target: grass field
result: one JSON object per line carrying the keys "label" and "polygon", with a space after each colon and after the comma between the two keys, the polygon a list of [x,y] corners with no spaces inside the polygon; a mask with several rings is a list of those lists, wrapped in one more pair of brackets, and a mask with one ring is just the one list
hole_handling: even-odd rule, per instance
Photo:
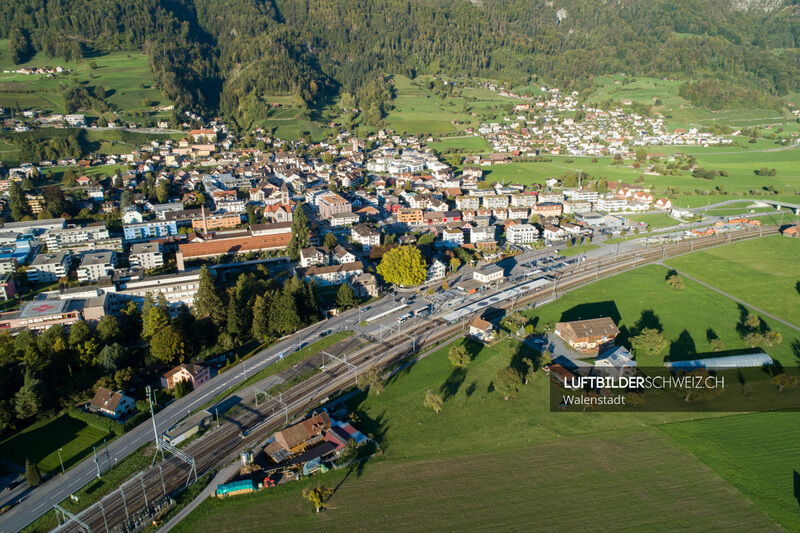
{"label": "grass field", "polygon": [[681,222],[665,214],[645,214],[643,215],[635,215],[625,216],[630,221],[642,223],[649,225],[654,229],[673,226],[680,224]]}
{"label": "grass field", "polygon": [[696,278],[785,320],[800,326],[800,271],[800,240],[776,236],[737,243],[667,260],[667,264]]}
{"label": "grass field", "polygon": [[[36,54],[26,63],[16,66],[11,63],[7,49],[7,40],[0,40],[0,71],[23,67],[52,67],[61,66],[72,70],[69,74],[58,74],[51,78],[41,75],[24,75],[12,73],[0,73],[0,107],[19,106],[21,110],[30,108],[60,113],[64,111],[62,98],[58,92],[59,83],[71,83],[76,82],[87,87],[102,85],[112,93],[106,100],[110,103],[116,105],[120,110],[119,118],[128,119],[127,112],[137,109],[144,109],[143,100],[147,99],[154,104],[169,105],[155,85],[154,78],[149,66],[147,56],[139,52],[121,52],[93,53],[81,63],[65,62],[61,59],[48,58],[42,53]],[[93,69],[89,66],[93,62],[97,66]],[[19,91],[38,91],[24,93]]]}
{"label": "grass field", "polygon": [[[362,394],[348,401],[361,429],[380,442],[385,455],[352,471],[335,471],[263,492],[223,501],[208,500],[179,525],[177,531],[193,531],[200,527],[252,532],[264,527],[248,516],[268,516],[273,530],[428,530],[528,529],[575,531],[585,526],[588,515],[598,529],[646,530],[683,529],[695,530],[724,529],[768,530],[775,525],[697,459],[682,450],[652,425],[704,416],[697,413],[550,413],[548,404],[549,382],[540,370],[513,400],[506,401],[490,387],[495,373],[520,355],[535,355],[516,341],[507,339],[489,347],[470,342],[465,344],[474,359],[465,370],[455,369],[447,358],[447,345],[395,376],[380,396]],[[319,483],[338,488],[326,512],[316,516],[300,494],[302,486]],[[445,400],[440,415],[422,406],[427,389],[436,390]]]}
{"label": "grass field", "polygon": [[52,471],[60,472],[61,468],[57,450],[62,449],[61,456],[67,469],[81,461],[92,453],[92,446],[102,444],[104,439],[113,437],[65,414],[57,417],[37,423],[16,434],[0,443],[0,457],[24,467],[26,459],[38,464],[43,474]]}
{"label": "grass field", "polygon": [[[554,324],[558,321],[594,318],[604,316],[613,318],[624,335],[630,332],[641,318],[645,316],[644,326],[660,323],[665,337],[671,342],[663,354],[652,358],[637,357],[639,364],[660,366],[665,358],[712,352],[707,338],[709,328],[724,342],[726,350],[746,348],[734,326],[739,322],[740,314],[737,302],[685,278],[685,290],[673,290],[664,280],[669,269],[655,265],[650,265],[605,280],[571,292],[555,302],[526,313],[540,327],[547,323]],[[786,366],[794,366],[796,359],[792,344],[800,335],[796,331],[765,317],[766,322],[783,336],[783,343],[765,349],[768,354]],[[776,246],[775,240],[770,238],[763,241]],[[760,301],[744,299],[759,307]],[[657,318],[648,317],[648,310],[652,310]],[[720,251],[732,246],[723,246],[712,251]],[[668,262],[677,267],[677,258]],[[794,297],[800,297],[792,286]],[[729,253],[735,257],[736,252],[733,248]]]}
{"label": "grass field", "polygon": [[653,429],[636,433],[570,439],[514,450],[454,458],[442,456],[423,460],[377,462],[349,474],[337,471],[309,481],[337,488],[326,512],[316,515],[309,503],[301,498],[299,482],[267,492],[223,500],[207,500],[175,529],[178,533],[199,529],[253,532],[263,530],[263,522],[248,517],[268,517],[270,531],[431,531],[518,530],[569,531],[585,530],[589,522],[595,530],[661,531],[666,530],[734,530],[763,531],[774,529],[774,524],[728,484],[719,479],[713,472]]}
{"label": "grass field", "polygon": [[797,446],[798,433],[795,413],[766,413],[762,414],[709,419],[664,425],[660,428],[677,443],[734,486],[757,507],[772,517],[787,531],[800,531],[800,516],[797,511],[800,481],[800,450]]}
{"label": "grass field", "polygon": [[578,245],[567,248],[562,248],[558,253],[565,257],[569,257],[582,254],[585,252],[600,248],[600,246],[595,244],[581,244],[583,245]]}

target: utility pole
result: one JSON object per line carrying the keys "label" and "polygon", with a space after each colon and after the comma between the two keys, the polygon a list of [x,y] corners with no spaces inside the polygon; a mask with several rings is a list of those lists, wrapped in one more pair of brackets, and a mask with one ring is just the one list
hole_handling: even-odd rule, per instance
{"label": "utility pole", "polygon": [[62,476],[65,472],[64,466],[61,454],[62,448],[59,448],[58,450],[58,454],[61,465],[62,471]]}
{"label": "utility pole", "polygon": [[94,460],[97,470],[97,475],[98,479],[101,478],[101,472],[99,463],[96,451],[96,447],[94,446],[93,445],[93,450]]}

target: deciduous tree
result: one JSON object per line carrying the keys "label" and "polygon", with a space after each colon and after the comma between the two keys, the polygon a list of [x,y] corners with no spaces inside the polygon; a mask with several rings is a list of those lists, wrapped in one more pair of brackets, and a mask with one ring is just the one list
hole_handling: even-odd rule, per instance
{"label": "deciduous tree", "polygon": [[464,346],[460,344],[451,347],[448,353],[448,357],[452,364],[457,367],[463,368],[467,367],[471,363],[471,359],[470,355]]}
{"label": "deciduous tree", "polygon": [[443,401],[441,397],[432,390],[428,389],[426,395],[424,402],[424,406],[433,410],[438,414],[441,410],[443,405]]}
{"label": "deciduous tree", "polygon": [[315,505],[316,512],[319,513],[321,509],[325,508],[327,502],[333,494],[334,491],[322,485],[312,488],[307,486],[302,493],[304,498],[308,500]]}
{"label": "deciduous tree", "polygon": [[521,375],[516,369],[509,367],[498,370],[496,374],[494,380],[493,379],[494,388],[503,395],[505,400],[517,396],[523,382]]}
{"label": "deciduous tree", "polygon": [[407,286],[417,285],[423,283],[427,277],[427,266],[418,248],[411,246],[401,246],[385,253],[376,271],[383,277],[386,282],[398,285]]}
{"label": "deciduous tree", "polygon": [[644,328],[639,334],[631,338],[631,345],[633,350],[636,355],[655,356],[662,352],[668,345],[667,339],[656,329],[648,328]]}

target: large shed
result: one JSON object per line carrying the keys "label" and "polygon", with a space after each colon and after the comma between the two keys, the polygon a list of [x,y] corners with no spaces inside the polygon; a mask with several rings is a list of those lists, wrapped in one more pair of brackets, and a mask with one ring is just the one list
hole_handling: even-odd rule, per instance
{"label": "large shed", "polygon": [[672,370],[682,370],[689,371],[698,369],[713,370],[719,370],[770,366],[774,364],[773,360],[768,354],[761,352],[756,353],[688,360],[664,362],[664,365]]}

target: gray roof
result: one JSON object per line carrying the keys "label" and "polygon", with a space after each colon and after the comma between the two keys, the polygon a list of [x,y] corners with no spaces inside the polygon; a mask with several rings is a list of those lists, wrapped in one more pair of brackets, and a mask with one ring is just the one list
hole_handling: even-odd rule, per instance
{"label": "gray roof", "polygon": [[131,255],[135,255],[151,253],[156,253],[160,252],[160,245],[157,243],[145,242],[147,243],[138,243],[134,244],[131,248]]}
{"label": "gray roof", "polygon": [[70,252],[66,250],[65,251],[53,252],[54,253],[37,254],[33,261],[31,263],[31,267],[53,264],[59,264],[63,261],[65,256],[69,257]]}
{"label": "gray roof", "polygon": [[81,260],[80,267],[98,265],[110,264],[112,262],[113,252],[106,251],[102,252],[96,252],[88,253],[84,254]]}
{"label": "gray roof", "polygon": [[707,358],[679,361],[671,361],[663,364],[673,370],[691,370],[704,368],[709,370],[720,369],[728,369],[769,366],[774,363],[773,359],[765,353],[759,351],[759,353]]}

